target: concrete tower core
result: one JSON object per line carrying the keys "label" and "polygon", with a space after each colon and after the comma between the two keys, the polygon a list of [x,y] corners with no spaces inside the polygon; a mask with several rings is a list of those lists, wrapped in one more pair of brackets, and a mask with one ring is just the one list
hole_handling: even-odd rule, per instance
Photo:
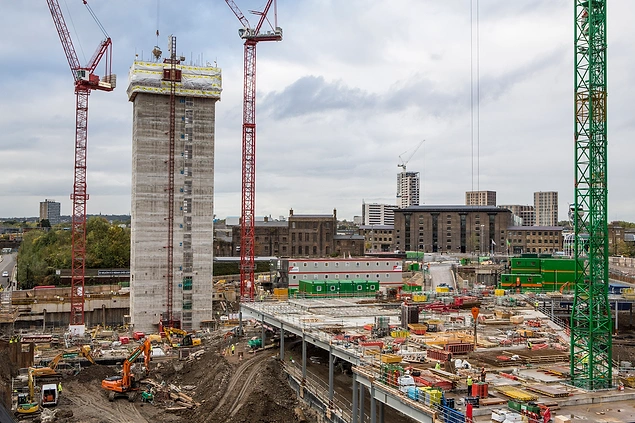
{"label": "concrete tower core", "polygon": [[[215,115],[215,104],[221,97],[221,69],[214,67],[189,66],[178,64],[177,69],[181,70],[181,81],[176,83],[175,116],[175,150],[173,252],[173,316],[186,331],[200,328],[201,322],[212,319],[213,214]],[[127,92],[133,108],[132,189],[131,222],[131,285],[130,308],[131,320],[134,330],[156,332],[162,316],[167,310],[167,296],[168,184],[168,171],[170,115],[170,82],[163,80],[164,68],[169,74],[170,63],[135,61],[131,67]]]}

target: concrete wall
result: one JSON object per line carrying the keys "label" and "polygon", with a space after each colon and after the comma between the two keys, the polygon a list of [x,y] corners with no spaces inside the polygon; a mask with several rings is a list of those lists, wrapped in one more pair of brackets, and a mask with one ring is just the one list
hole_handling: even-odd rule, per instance
{"label": "concrete wall", "polygon": [[[211,320],[213,244],[214,131],[216,98],[176,97],[175,198],[173,261],[174,265],[173,310],[175,318],[182,319],[183,329],[199,329],[201,320]],[[167,236],[168,196],[166,189],[168,185],[169,111],[169,95],[137,93],[133,102],[133,144],[131,228],[131,322],[135,330],[151,332],[157,330],[157,324],[167,309]],[[184,290],[184,278],[192,278],[192,290]]]}

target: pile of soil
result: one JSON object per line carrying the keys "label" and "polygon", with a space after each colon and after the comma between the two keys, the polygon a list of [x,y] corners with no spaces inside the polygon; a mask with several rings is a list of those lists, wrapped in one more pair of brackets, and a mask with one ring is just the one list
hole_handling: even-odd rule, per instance
{"label": "pile of soil", "polygon": [[[248,392],[244,395],[245,399],[232,408],[229,402],[224,403],[220,409],[216,410],[220,398],[224,394],[233,369],[229,368],[229,374],[224,366],[217,368],[218,372],[212,372],[202,375],[197,388],[197,399],[204,402],[191,413],[182,415],[193,421],[205,423],[219,423],[223,422],[232,423],[252,422],[265,423],[296,423],[297,419],[294,410],[298,405],[295,392],[289,387],[288,382],[279,362],[272,358],[268,358],[264,361],[256,364],[258,368],[255,378],[249,381]],[[245,388],[245,384],[238,384],[233,388],[236,392]]]}
{"label": "pile of soil", "polygon": [[98,364],[85,367],[82,367],[82,370],[76,375],[69,379],[76,380],[81,383],[92,383],[95,381],[100,381],[108,377],[116,375],[116,371],[110,367]]}

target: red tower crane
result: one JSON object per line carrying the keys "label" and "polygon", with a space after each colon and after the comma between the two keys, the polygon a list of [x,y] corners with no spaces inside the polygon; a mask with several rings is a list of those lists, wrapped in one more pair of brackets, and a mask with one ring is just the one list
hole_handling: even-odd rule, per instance
{"label": "red tower crane", "polygon": [[[282,41],[282,29],[277,26],[276,0],[269,0],[262,12],[250,11],[254,14],[259,15],[260,19],[255,29],[251,28],[248,21],[232,0],[225,0],[228,5],[244,27],[239,30],[239,35],[244,41],[244,92],[242,138],[242,189],[241,212],[241,244],[240,248],[241,260],[240,270],[241,278],[240,294],[242,300],[252,301],[254,297],[254,257],[255,235],[254,227],[255,215],[255,179],[256,164],[255,160],[256,146],[256,46],[259,41]],[[274,8],[274,25],[266,18],[273,2]],[[273,31],[260,32],[265,19]]]}
{"label": "red tower crane", "polygon": [[[112,43],[110,38],[88,4],[86,0],[82,0],[90,13],[106,37],[100,44],[86,66],[81,66],[74,47],[59,4],[58,0],[46,0],[49,8],[74,79],[74,89],[76,97],[76,122],[74,168],[74,183],[71,198],[73,206],[71,232],[72,243],[71,290],[71,304],[70,325],[84,325],[84,290],[86,247],[86,203],[89,197],[86,190],[87,154],[88,101],[91,90],[112,91],[116,84],[116,77],[111,72]],[[100,62],[105,56],[106,74],[101,79],[93,73]]]}

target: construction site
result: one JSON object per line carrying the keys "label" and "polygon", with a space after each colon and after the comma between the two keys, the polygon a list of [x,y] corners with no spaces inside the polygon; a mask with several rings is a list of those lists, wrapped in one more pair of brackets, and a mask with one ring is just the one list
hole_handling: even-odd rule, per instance
{"label": "construction site", "polygon": [[[62,422],[195,421],[210,422],[239,421],[434,422],[573,421],[622,422],[635,420],[635,365],[635,352],[628,341],[632,326],[632,288],[610,298],[617,305],[616,324],[623,328],[614,348],[614,388],[593,392],[570,385],[570,330],[561,317],[574,296],[568,292],[551,291],[548,295],[475,287],[474,266],[457,264],[455,259],[448,258],[417,271],[404,271],[404,286],[360,293],[317,294],[300,290],[289,297],[288,289],[279,289],[256,302],[233,304],[241,310],[208,329],[193,331],[164,327],[159,334],[131,330],[128,326],[90,328],[83,337],[71,336],[65,327],[48,323],[47,328],[22,329],[2,344],[3,396],[19,417]],[[3,330],[34,313],[35,305],[61,301],[38,293],[38,302],[16,306],[10,323],[3,313]],[[47,400],[47,387],[59,385],[63,387]],[[116,294],[124,300],[129,293],[124,291]],[[239,292],[239,285],[224,288]],[[480,267],[497,268],[496,263]]]}
{"label": "construction site", "polygon": [[[176,37],[170,36],[166,54],[156,45],[149,61],[135,60],[130,67],[127,96],[133,107],[130,285],[86,285],[86,147],[88,136],[88,98],[92,90],[111,92],[118,83],[110,69],[112,42],[86,2],[105,37],[86,66],[80,64],[58,0],[46,0],[75,83],[76,125],[70,287],[41,286],[28,290],[12,290],[15,272],[10,273],[0,301],[0,398],[9,419],[43,422],[351,422],[510,423],[635,422],[635,354],[632,310],[635,299],[635,261],[609,257],[607,221],[606,60],[606,0],[575,1],[575,199],[570,215],[574,231],[572,253],[568,258],[549,254],[486,255],[487,245],[495,245],[493,235],[484,236],[484,224],[476,223],[480,257],[456,253],[419,254],[418,240],[423,229],[408,225],[403,239],[406,252],[417,249],[414,261],[397,251],[382,257],[329,257],[309,258],[309,247],[283,269],[291,279],[265,280],[255,273],[256,44],[282,40],[275,1],[268,0],[253,26],[233,1],[225,1],[242,26],[238,33],[244,44],[244,71],[240,245],[240,274],[233,283],[213,277],[214,157],[216,106],[223,88],[220,67],[189,65],[177,52]],[[104,76],[94,74],[102,60],[107,64]],[[491,227],[496,229],[493,211],[487,207]]]}

